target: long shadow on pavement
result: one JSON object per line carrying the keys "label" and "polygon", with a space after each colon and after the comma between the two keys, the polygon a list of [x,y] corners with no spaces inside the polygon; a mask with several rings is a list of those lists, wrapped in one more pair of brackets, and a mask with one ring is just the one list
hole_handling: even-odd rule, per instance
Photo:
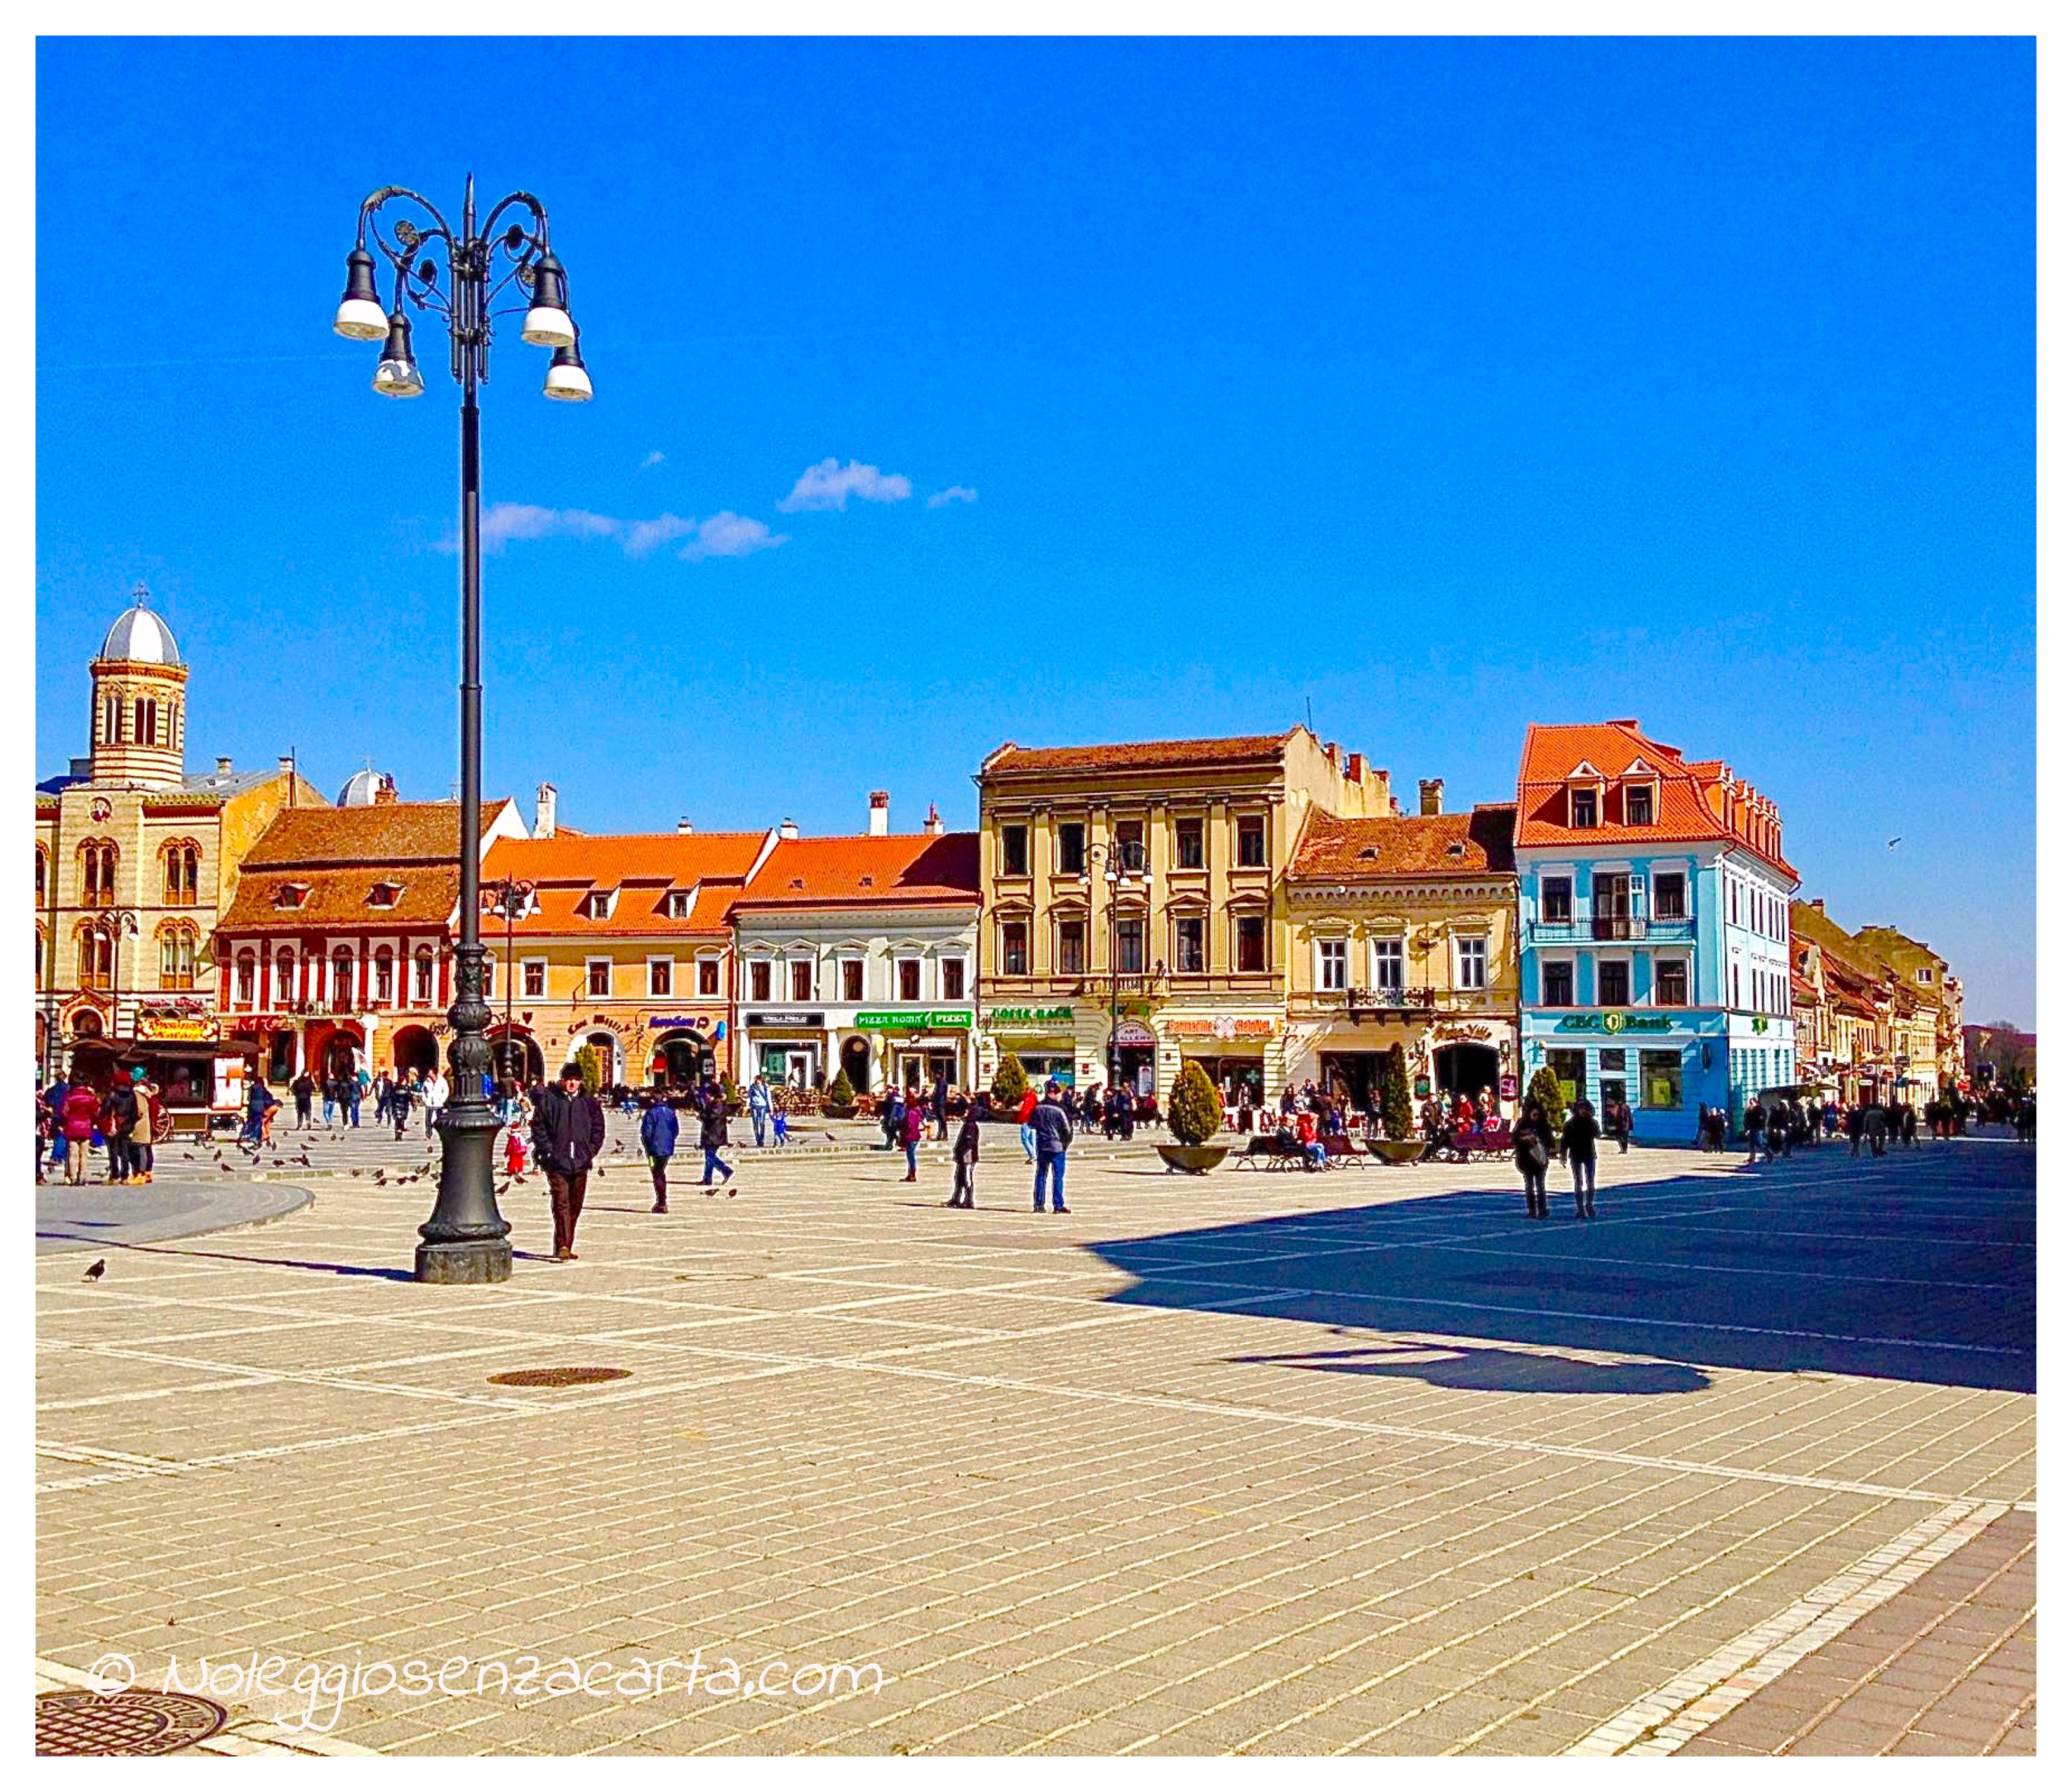
{"label": "long shadow on pavement", "polygon": [[1855,1375],[2029,1393],[2036,1390],[2035,1173],[2033,1157],[1959,1148],[1855,1162],[1832,1150],[1740,1173],[1688,1175],[1601,1190],[1594,1223],[1577,1223],[1565,1192],[1554,1192],[1555,1219],[1528,1220],[1515,1184],[1493,1179],[1486,1189],[1170,1232],[1090,1247],[1137,1280],[1117,1301],[1274,1317],[1384,1334],[1406,1334],[1646,1358],[1618,1368],[1510,1351],[1301,1352],[1241,1359],[1330,1372],[1414,1375],[1447,1386],[1657,1393],[1704,1384],[1696,1366]]}

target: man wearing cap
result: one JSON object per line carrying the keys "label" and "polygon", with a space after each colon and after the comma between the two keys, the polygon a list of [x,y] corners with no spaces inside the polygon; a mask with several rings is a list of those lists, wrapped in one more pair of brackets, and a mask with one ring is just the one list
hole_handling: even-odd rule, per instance
{"label": "man wearing cap", "polygon": [[545,1090],[535,1108],[531,1131],[534,1149],[549,1180],[554,1228],[554,1257],[557,1261],[575,1261],[574,1235],[583,1203],[588,1173],[605,1137],[605,1120],[600,1103],[586,1090],[580,1067],[571,1062],[562,1067],[557,1087]]}
{"label": "man wearing cap", "polygon": [[1062,1214],[1068,1211],[1063,1198],[1065,1157],[1072,1137],[1073,1124],[1070,1113],[1063,1104],[1061,1084],[1054,1079],[1046,1083],[1042,1099],[1030,1114],[1026,1127],[1033,1136],[1036,1169],[1034,1209],[1042,1213],[1046,1177],[1051,1186],[1053,1213]]}

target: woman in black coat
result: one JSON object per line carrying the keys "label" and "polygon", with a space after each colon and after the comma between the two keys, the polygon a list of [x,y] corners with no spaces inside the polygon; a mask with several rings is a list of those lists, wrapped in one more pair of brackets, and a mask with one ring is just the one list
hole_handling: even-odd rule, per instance
{"label": "woman in black coat", "polygon": [[1528,1218],[1548,1218],[1545,1178],[1554,1146],[1554,1132],[1539,1103],[1527,1103],[1513,1128],[1514,1161],[1524,1182]]}

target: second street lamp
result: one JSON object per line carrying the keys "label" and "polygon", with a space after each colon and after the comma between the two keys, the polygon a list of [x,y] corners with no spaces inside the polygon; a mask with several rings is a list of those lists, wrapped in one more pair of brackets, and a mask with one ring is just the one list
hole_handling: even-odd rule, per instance
{"label": "second street lamp", "polygon": [[[453,376],[462,389],[459,534],[462,619],[460,697],[459,939],[455,949],[455,1000],[447,1015],[454,1032],[448,1054],[453,1097],[441,1117],[442,1158],[438,1198],[416,1252],[416,1278],[427,1282],[478,1283],[508,1280],[512,1264],[508,1230],[494,1198],[493,1148],[500,1120],[485,1091],[491,1062],[480,927],[481,791],[480,460],[478,387],[487,380],[493,300],[513,284],[529,295],[520,335],[526,342],[557,350],[544,388],[549,397],[581,401],[592,396],[569,304],[566,272],[549,245],[549,220],[541,203],[522,191],[497,201],[478,231],[473,176],[469,176],[458,230],[423,196],[404,187],[382,187],[364,200],[334,330],[344,338],[383,343],[372,384],[385,397],[420,397],[425,384],[412,351],[405,303],[446,319]],[[369,241],[393,269],[391,302],[383,309]],[[500,233],[499,221],[508,212],[519,214]],[[392,203],[409,215],[382,216]]]}

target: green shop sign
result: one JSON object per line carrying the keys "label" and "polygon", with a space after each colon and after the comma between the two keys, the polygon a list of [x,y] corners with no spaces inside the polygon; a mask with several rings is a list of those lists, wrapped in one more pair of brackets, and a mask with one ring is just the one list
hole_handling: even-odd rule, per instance
{"label": "green shop sign", "polygon": [[1059,1025],[1069,1025],[1074,1019],[1074,1009],[1069,1005],[1046,1008],[1000,1008],[989,1012],[986,1023],[989,1028],[1028,1029]]}
{"label": "green shop sign", "polygon": [[1556,1032],[1599,1032],[1614,1035],[1627,1033],[1667,1033],[1675,1024],[1672,1016],[1611,1011],[1601,1013],[1575,1013],[1564,1016],[1556,1023]]}
{"label": "green shop sign", "polygon": [[853,1021],[856,1028],[865,1030],[903,1031],[968,1030],[972,1025],[972,1013],[966,1010],[898,1010],[892,1011],[860,1011]]}

